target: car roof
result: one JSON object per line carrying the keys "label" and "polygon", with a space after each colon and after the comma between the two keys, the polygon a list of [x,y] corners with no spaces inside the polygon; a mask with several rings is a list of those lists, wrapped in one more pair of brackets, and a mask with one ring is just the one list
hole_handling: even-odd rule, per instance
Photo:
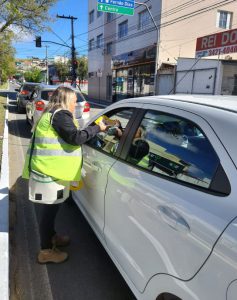
{"label": "car roof", "polygon": [[185,109],[190,108],[190,104],[192,105],[192,109],[195,109],[195,105],[200,107],[205,106],[205,110],[208,107],[220,109],[229,111],[237,113],[237,96],[209,95],[197,95],[177,94],[175,95],[165,95],[153,96],[138,98],[133,98],[120,101],[123,102],[138,102],[154,104],[164,104],[161,102],[168,101],[172,101],[172,104],[176,104],[177,107]]}
{"label": "car roof", "polygon": [[26,82],[22,83],[22,85],[40,85],[40,83],[30,82]]}
{"label": "car roof", "polygon": [[54,90],[57,89],[58,85],[54,85],[40,84],[39,87],[41,90],[47,90],[45,89],[49,90],[48,89]]}
{"label": "car roof", "polygon": [[70,86],[62,85],[52,85],[42,84],[42,82],[39,86],[40,90],[47,90],[51,89],[49,90],[54,90],[58,88],[59,87],[68,87],[74,91],[80,94],[81,94],[80,90],[77,89]]}

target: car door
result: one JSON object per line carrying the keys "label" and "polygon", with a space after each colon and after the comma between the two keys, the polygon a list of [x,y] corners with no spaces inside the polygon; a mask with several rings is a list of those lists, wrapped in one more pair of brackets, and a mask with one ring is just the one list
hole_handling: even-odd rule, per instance
{"label": "car door", "polygon": [[[232,178],[236,178],[236,169],[220,141],[213,130],[205,120],[197,115],[170,107],[147,104],[144,107],[144,115],[131,132],[126,141],[120,160],[116,161],[109,171],[105,200],[105,228],[104,232],[107,245],[114,258],[139,291],[143,292],[149,279],[156,274],[167,274],[183,280],[189,280],[198,272],[209,256],[218,238],[227,225],[236,215],[235,203],[236,185],[232,183]],[[138,131],[142,131],[139,138],[134,138]]]}
{"label": "car door", "polygon": [[108,173],[111,167],[117,159],[117,154],[120,150],[125,140],[128,129],[132,125],[134,117],[136,113],[136,106],[132,104],[130,106],[120,107],[104,110],[106,111],[102,113],[112,120],[120,120],[123,132],[123,135],[119,140],[116,134],[112,131],[104,133],[100,133],[86,144],[84,144],[82,148],[83,152],[83,158],[82,179],[84,187],[80,190],[76,192],[73,192],[73,198],[87,217],[93,228],[100,237],[103,236],[104,222],[104,199],[107,183],[107,179]]}

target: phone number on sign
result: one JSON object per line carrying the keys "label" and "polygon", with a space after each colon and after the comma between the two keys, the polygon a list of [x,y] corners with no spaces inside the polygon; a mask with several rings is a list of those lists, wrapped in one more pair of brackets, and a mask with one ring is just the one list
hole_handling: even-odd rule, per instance
{"label": "phone number on sign", "polygon": [[227,54],[237,52],[237,45],[233,46],[229,46],[215,49],[212,49],[208,50],[208,56],[219,55],[223,54]]}

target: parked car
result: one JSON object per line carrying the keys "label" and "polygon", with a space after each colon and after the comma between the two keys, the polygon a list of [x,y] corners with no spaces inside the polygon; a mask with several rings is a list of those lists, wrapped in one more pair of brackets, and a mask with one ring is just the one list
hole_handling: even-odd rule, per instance
{"label": "parked car", "polygon": [[120,120],[122,135],[119,139],[116,130],[110,130],[106,133],[100,133],[83,147],[83,162],[82,179],[85,185],[81,190],[72,192],[72,196],[131,289],[137,299],[148,300],[225,300],[237,300],[237,183],[237,140],[235,136],[237,129],[237,97],[229,96],[210,96],[170,95],[128,99],[118,102],[108,107],[90,121],[87,125],[93,124],[99,116],[104,115],[113,120]]}
{"label": "parked car", "polygon": [[26,108],[26,104],[30,97],[32,92],[35,88],[35,87],[39,85],[39,83],[25,82],[19,87],[21,88],[16,88],[15,91],[17,91],[17,109],[18,113],[24,113]]}
{"label": "parked car", "polygon": [[[38,120],[54,91],[58,86],[41,84],[34,89],[31,96],[26,105],[26,120],[33,126],[34,123]],[[89,103],[85,100],[83,96],[79,91],[75,89],[75,90],[77,97],[77,104],[75,113],[75,117],[80,120],[86,120],[90,115],[90,107]]]}

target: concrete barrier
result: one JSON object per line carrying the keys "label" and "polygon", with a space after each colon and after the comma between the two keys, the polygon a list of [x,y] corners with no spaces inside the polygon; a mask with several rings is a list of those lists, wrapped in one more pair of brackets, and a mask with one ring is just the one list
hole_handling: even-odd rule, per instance
{"label": "concrete barrier", "polygon": [[[8,108],[6,111],[5,120],[4,133],[3,138],[1,171],[0,186],[0,296],[1,300],[9,300],[9,174],[8,151]],[[7,105],[8,103],[8,97],[7,99]]]}

